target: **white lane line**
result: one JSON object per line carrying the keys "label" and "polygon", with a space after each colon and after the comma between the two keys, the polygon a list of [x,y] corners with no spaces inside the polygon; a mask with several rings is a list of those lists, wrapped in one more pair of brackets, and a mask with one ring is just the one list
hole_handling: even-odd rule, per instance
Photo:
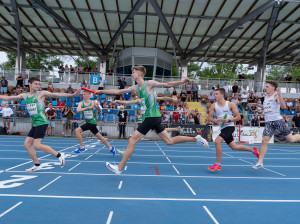
{"label": "white lane line", "polygon": [[110,211],[106,224],[110,224],[113,214],[113,211]]}
{"label": "white lane line", "polygon": [[203,207],[209,215],[214,222],[215,224],[219,224],[219,223],[208,209],[206,206],[203,206]]}
{"label": "white lane line", "polygon": [[264,166],[263,169],[264,169],[277,174],[283,176],[287,176],[285,175],[280,173],[266,168]]}
{"label": "white lane line", "polygon": [[177,173],[178,174],[180,175],[180,173],[176,168],[174,165],[172,165],[174,169]]}
{"label": "white lane line", "polygon": [[24,202],[20,202],[18,203],[7,210],[0,215],[0,218],[4,216],[4,215],[8,213],[12,210]]}
{"label": "white lane line", "polygon": [[126,171],[127,170],[127,166],[125,166],[124,170]]}
{"label": "white lane line", "polygon": [[119,191],[121,189],[123,182],[124,181],[120,181],[120,183],[118,187]]}
{"label": "white lane line", "polygon": [[168,163],[172,163],[168,157],[165,158],[170,162]]}
{"label": "white lane line", "polygon": [[93,156],[95,154],[93,154],[91,155],[84,160],[87,160]]}
{"label": "white lane line", "polygon": [[254,165],[254,164],[245,160],[241,159],[239,159],[239,160],[249,164]]}
{"label": "white lane line", "polygon": [[39,191],[43,190],[45,188],[57,180],[63,176],[60,176],[58,177],[47,184],[38,190]]}
{"label": "white lane line", "polygon": [[193,194],[193,195],[197,195],[196,194],[192,188],[190,186],[184,178],[183,180],[187,186]]}
{"label": "white lane line", "polygon": [[77,164],[68,170],[69,171],[73,170],[75,168],[81,164],[82,163],[79,163]]}

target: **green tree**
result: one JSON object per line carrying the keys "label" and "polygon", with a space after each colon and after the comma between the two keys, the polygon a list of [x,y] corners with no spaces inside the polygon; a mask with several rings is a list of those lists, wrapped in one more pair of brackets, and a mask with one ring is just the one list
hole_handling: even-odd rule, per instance
{"label": "green tree", "polygon": [[[266,66],[267,74],[267,79],[270,80],[277,80],[280,78],[281,81],[283,81],[287,74],[290,74],[294,81],[295,80],[296,80],[299,75],[300,77],[300,66],[293,66],[287,71],[285,70],[289,67],[285,66],[272,65],[268,65]],[[286,72],[285,74],[283,73]]]}
{"label": "green tree", "polygon": [[[80,56],[78,57],[72,59],[74,59],[77,66],[82,65],[84,67],[88,66],[87,65],[86,61],[85,61],[84,57]],[[95,58],[88,57],[88,62],[89,64],[92,68],[97,67],[97,59]]]}

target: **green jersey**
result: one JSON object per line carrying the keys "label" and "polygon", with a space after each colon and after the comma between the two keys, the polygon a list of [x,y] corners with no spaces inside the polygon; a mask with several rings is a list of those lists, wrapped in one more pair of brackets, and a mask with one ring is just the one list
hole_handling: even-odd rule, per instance
{"label": "green jersey", "polygon": [[145,118],[152,117],[161,117],[161,115],[159,111],[156,106],[156,99],[157,97],[155,92],[153,90],[153,93],[149,94],[147,91],[146,85],[146,81],[145,80],[142,87],[140,91],[138,84],[137,87],[137,92],[141,100],[141,104],[140,102],[141,108],[141,112],[143,115],[143,120],[144,122]]}
{"label": "green jersey", "polygon": [[[97,124],[95,110],[93,109],[89,109],[82,111],[83,115],[83,119],[84,118],[86,123],[95,124]],[[92,105],[92,101],[91,100],[89,105],[85,105],[84,102],[85,101],[82,101],[82,108],[84,108],[88,107]]]}
{"label": "green jersey", "polygon": [[32,119],[33,123],[33,127],[39,126],[41,125],[48,124],[48,120],[44,112],[44,103],[42,103],[38,102],[37,97],[37,96],[39,93],[39,91],[37,91],[36,94],[30,97],[28,97],[29,93],[26,94],[25,99],[27,109]]}

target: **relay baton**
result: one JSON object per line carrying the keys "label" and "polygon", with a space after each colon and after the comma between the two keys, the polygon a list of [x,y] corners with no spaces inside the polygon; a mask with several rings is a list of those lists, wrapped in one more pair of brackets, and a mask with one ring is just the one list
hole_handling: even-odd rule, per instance
{"label": "relay baton", "polygon": [[84,87],[81,88],[81,89],[92,93],[95,94],[99,95],[101,93],[95,93],[95,91]]}

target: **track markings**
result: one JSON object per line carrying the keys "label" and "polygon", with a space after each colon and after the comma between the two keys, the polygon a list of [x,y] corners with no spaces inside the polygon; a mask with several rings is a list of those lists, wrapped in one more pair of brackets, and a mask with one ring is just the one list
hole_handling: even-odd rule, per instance
{"label": "track markings", "polygon": [[180,174],[180,173],[173,164],[172,166],[177,173],[179,176]]}
{"label": "track markings", "polygon": [[3,217],[3,216],[11,211],[24,202],[20,202],[18,203],[7,210],[0,215],[0,218]]}
{"label": "track markings", "polygon": [[40,191],[44,189],[51,184],[63,176],[60,176],[58,177],[44,186],[37,191]]}
{"label": "track markings", "polygon": [[208,209],[206,206],[203,206],[203,207],[209,215],[214,222],[215,224],[219,224],[219,223]]}
{"label": "track markings", "polygon": [[127,170],[127,166],[125,166],[124,170],[126,171]]}
{"label": "track markings", "polygon": [[187,182],[184,178],[183,180],[184,182],[193,194],[193,195],[197,195],[196,194],[189,184]]}
{"label": "track markings", "polygon": [[110,211],[106,224],[110,224],[113,214],[113,211]]}
{"label": "track markings", "polygon": [[68,170],[69,171],[73,170],[75,168],[81,164],[82,163],[79,163],[77,164]]}
{"label": "track markings", "polygon": [[124,181],[120,181],[120,183],[118,187],[119,191],[121,189],[123,182]]}
{"label": "track markings", "polygon": [[160,175],[158,168],[159,167],[154,166],[156,167],[148,167],[151,168],[155,168],[156,174],[156,175]]}

